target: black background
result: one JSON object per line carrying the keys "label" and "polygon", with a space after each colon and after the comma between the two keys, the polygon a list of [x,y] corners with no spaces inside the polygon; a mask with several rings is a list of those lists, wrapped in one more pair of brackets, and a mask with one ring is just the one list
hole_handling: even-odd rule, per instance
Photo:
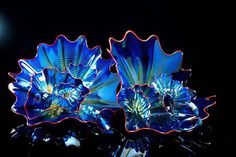
{"label": "black background", "polygon": [[[22,58],[31,58],[35,56],[37,45],[42,42],[49,44],[53,43],[57,35],[62,34],[66,35],[68,39],[75,40],[78,36],[82,34],[86,36],[90,48],[98,44],[102,47],[104,52],[109,48],[108,39],[111,36],[117,39],[121,39],[126,31],[131,29],[138,34],[141,38],[145,39],[152,34],[156,34],[160,39],[163,50],[167,53],[171,53],[179,49],[184,52],[183,68],[191,68],[193,72],[188,84],[192,88],[196,90],[201,96],[215,95],[219,82],[217,67],[218,61],[216,58],[218,52],[214,49],[217,45],[214,42],[218,32],[213,29],[216,27],[215,18],[214,5],[199,1],[189,2],[180,1],[178,2],[148,0],[132,1],[102,1],[90,1],[92,0],[76,1],[67,0],[61,1],[37,1],[24,0],[20,1],[12,1],[0,2],[0,24],[5,25],[4,32],[0,40],[0,53],[1,57],[0,66],[0,82],[1,80],[0,91],[1,95],[0,112],[1,121],[0,129],[1,133],[0,135],[1,149],[16,151],[21,148],[15,148],[8,144],[8,138],[10,130],[14,127],[24,122],[24,118],[16,115],[11,112],[10,108],[16,98],[8,91],[7,86],[9,82],[13,81],[7,74],[7,72],[19,72],[19,67],[16,61]],[[229,146],[228,136],[232,133],[224,134],[227,127],[222,118],[226,116],[220,112],[220,99],[215,106],[210,109],[211,117],[205,123],[210,124],[214,129],[212,146],[200,156],[213,156],[214,153],[222,152],[226,153],[226,149],[222,148]],[[227,139],[227,141],[221,141]]]}

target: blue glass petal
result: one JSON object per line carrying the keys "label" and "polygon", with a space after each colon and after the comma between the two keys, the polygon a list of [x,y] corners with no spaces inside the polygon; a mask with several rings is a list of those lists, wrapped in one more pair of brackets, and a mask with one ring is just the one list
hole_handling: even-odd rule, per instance
{"label": "blue glass petal", "polygon": [[205,119],[210,115],[208,114],[206,109],[211,106],[215,104],[216,103],[215,98],[217,97],[213,96],[210,96],[212,97],[197,97],[192,100],[192,102],[196,105],[199,110],[199,116],[201,119]]}
{"label": "blue glass petal", "polygon": [[27,99],[28,95],[28,90],[29,90],[31,85],[30,81],[30,77],[27,71],[28,70],[22,69],[21,73],[17,74],[13,74],[9,73],[10,76],[13,77],[16,81],[14,83],[10,83],[8,87],[10,91],[16,95],[17,100],[15,102],[12,107],[12,111],[16,113],[23,114],[21,115],[26,115],[26,111],[25,110],[24,105]]}
{"label": "blue glass petal", "polygon": [[119,83],[120,83],[120,79],[118,75],[115,73],[110,72],[110,68],[114,63],[115,62],[111,59],[106,60],[102,59],[99,59],[97,62],[97,75],[90,87],[89,86],[90,92],[86,97],[82,105],[87,105],[85,104],[93,105],[101,109],[106,108],[115,109],[120,108],[120,106],[117,101],[116,96],[116,92],[115,92]]}
{"label": "blue glass petal", "polygon": [[44,44],[40,44],[37,49],[37,56],[33,59],[29,60],[25,60],[29,65],[31,67],[36,71],[39,72],[44,68],[56,68],[60,71],[65,71],[67,67],[71,64],[76,65],[81,64],[85,66],[89,66],[93,68],[95,64],[97,59],[100,57],[101,53],[101,49],[98,47],[92,48],[94,49],[89,49],[87,46],[87,42],[84,36],[80,36],[76,41],[72,42],[68,41],[64,36],[59,36],[56,40],[54,44],[50,45]]}
{"label": "blue glass petal", "polygon": [[159,77],[155,77],[154,82],[152,82],[152,84],[155,89],[160,95],[164,95],[167,94],[172,97],[175,102],[177,103],[181,103],[190,102],[191,100],[191,95],[189,93],[189,89],[187,87],[183,87],[183,86],[182,82],[175,80],[172,79],[172,75],[171,75],[164,73],[165,74],[161,74]]}
{"label": "blue glass petal", "polygon": [[97,75],[97,70],[95,69],[93,69],[89,66],[86,67],[81,64],[77,65],[79,66],[71,65],[69,66],[68,70],[71,75],[76,78],[79,78],[83,80],[83,84],[88,87],[90,86],[96,77]]}
{"label": "blue glass petal", "polygon": [[178,51],[170,55],[164,53],[160,45],[158,38],[154,36],[149,37],[148,39],[144,41],[140,39],[132,32],[129,30],[121,41],[119,41],[112,39],[110,41],[111,46],[110,50],[116,61],[119,74],[121,75],[122,82],[124,86],[132,86],[136,84],[140,84],[147,83],[149,86],[153,80],[155,76],[158,76],[163,73],[171,73],[179,71],[181,69],[182,57],[182,52]]}

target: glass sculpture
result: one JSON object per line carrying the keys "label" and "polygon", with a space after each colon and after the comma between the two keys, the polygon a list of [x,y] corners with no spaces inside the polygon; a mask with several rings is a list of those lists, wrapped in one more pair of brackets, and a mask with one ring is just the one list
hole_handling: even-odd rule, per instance
{"label": "glass sculpture", "polygon": [[116,40],[110,37],[110,52],[115,60],[118,72],[122,82],[122,86],[118,98],[120,104],[124,110],[125,114],[126,128],[129,132],[137,131],[141,129],[146,129],[153,130],[160,133],[166,134],[175,131],[190,131],[199,126],[208,115],[205,109],[215,103],[207,98],[200,98],[196,97],[196,93],[185,85],[187,77],[185,76],[190,76],[192,70],[183,70],[181,67],[183,57],[183,53],[181,51],[177,51],[172,54],[166,54],[162,49],[158,38],[154,34],[145,40],[140,39],[133,31],[127,31],[122,40]]}
{"label": "glass sculpture", "polygon": [[88,48],[86,38],[83,36],[78,37],[75,41],[70,41],[63,36],[61,34],[52,45],[42,44],[38,46],[36,56],[32,59],[22,59],[18,61],[21,68],[21,72],[17,74],[9,73],[9,75],[17,81],[9,84],[9,90],[16,95],[17,100],[12,107],[12,111],[23,116],[27,119],[29,125],[36,125],[44,122],[57,123],[68,118],[75,118],[82,122],[86,122],[90,121],[95,122],[97,121],[107,127],[106,122],[100,113],[106,109],[113,109],[115,110],[120,108],[116,98],[116,88],[120,82],[118,74],[110,72],[110,68],[115,62],[111,59],[103,59],[101,56],[101,49],[98,45],[92,49]]}
{"label": "glass sculpture", "polygon": [[[70,41],[63,35],[58,36],[52,45],[42,43],[37,48],[37,53],[35,57],[31,59],[21,59],[18,63],[21,69],[20,73],[8,73],[16,81],[9,84],[9,90],[16,96],[16,100],[12,107],[12,111],[17,114],[24,116],[27,121],[27,125],[18,127],[12,131],[12,138],[17,138],[21,134],[27,134],[31,139],[31,143],[38,141],[48,142],[44,139],[54,140],[55,143],[63,143],[64,146],[75,146],[79,148],[83,143],[85,134],[88,135],[101,136],[102,140],[98,140],[99,149],[107,148],[111,157],[140,155],[149,156],[149,146],[159,144],[163,146],[166,136],[159,136],[159,141],[149,135],[150,131],[156,135],[169,134],[175,132],[181,133],[190,132],[201,126],[203,120],[209,116],[207,108],[215,104],[215,96],[205,97],[198,97],[195,91],[187,86],[187,81],[191,74],[191,69],[182,69],[183,52],[177,51],[172,54],[168,54],[163,51],[157,36],[152,35],[145,40],[140,39],[133,31],[127,31],[121,40],[117,40],[113,38],[109,39],[110,48],[108,53],[111,56],[107,59],[103,59],[101,49],[98,45],[89,49],[85,36],[80,36],[74,41]],[[54,135],[55,131],[51,131],[46,127],[39,127],[42,123],[50,125],[50,128],[57,127],[52,124],[60,124],[67,119],[74,120],[79,123],[85,123],[85,130],[80,125],[79,130],[76,126],[69,127],[66,125],[56,126],[59,128],[65,126],[59,134]],[[182,147],[190,151],[191,149],[186,146],[192,140],[179,135],[169,141],[178,141]],[[113,136],[113,144],[108,144],[104,141],[104,136]],[[101,132],[94,132],[94,127],[86,122],[91,122],[95,124]],[[117,116],[121,110],[123,115]],[[124,129],[119,129],[121,124]],[[116,144],[114,139],[118,139]]]}

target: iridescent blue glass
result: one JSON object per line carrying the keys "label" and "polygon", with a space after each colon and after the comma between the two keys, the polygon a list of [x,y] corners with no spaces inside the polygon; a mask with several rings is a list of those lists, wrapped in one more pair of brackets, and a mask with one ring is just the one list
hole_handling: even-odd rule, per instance
{"label": "iridescent blue glass", "polygon": [[86,40],[84,36],[80,36],[76,41],[69,41],[63,36],[59,36],[52,45],[40,44],[37,49],[37,55],[32,59],[22,59],[18,61],[21,68],[21,72],[17,74],[9,73],[16,81],[9,84],[10,91],[16,95],[17,99],[11,109],[16,113],[22,115],[27,119],[29,125],[34,125],[44,122],[57,123],[68,118],[75,118],[83,122],[99,122],[104,128],[108,128],[107,123],[104,119],[107,119],[106,114],[99,114],[108,108],[114,110],[120,108],[116,98],[116,89],[120,81],[118,74],[110,72],[110,67],[115,63],[112,58],[110,59],[103,59],[101,56],[101,48],[97,46],[92,49],[88,48]]}
{"label": "iridescent blue glass", "polygon": [[[153,130],[160,133],[168,133],[174,131],[190,131],[202,124],[202,119],[206,119],[205,108],[215,103],[205,98],[196,98],[195,92],[189,88],[185,86],[186,80],[191,73],[191,70],[182,70],[181,66],[183,57],[183,53],[181,51],[177,51],[172,54],[166,54],[161,48],[158,38],[154,34],[145,40],[140,39],[134,32],[128,30],[122,40],[116,40],[110,37],[110,52],[117,64],[117,69],[122,81],[122,85],[118,97],[119,102],[123,108],[125,113],[125,119],[126,123],[125,126],[128,131],[136,131],[144,129]],[[204,101],[199,102],[200,99]]]}

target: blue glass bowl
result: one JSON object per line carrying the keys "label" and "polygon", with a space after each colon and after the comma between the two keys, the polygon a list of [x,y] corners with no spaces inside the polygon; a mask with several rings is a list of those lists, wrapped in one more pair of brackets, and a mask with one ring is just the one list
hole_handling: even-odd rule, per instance
{"label": "blue glass bowl", "polygon": [[180,50],[176,51],[172,54],[166,54],[162,49],[158,37],[154,35],[152,35],[145,40],[140,39],[133,31],[127,31],[121,40],[117,40],[113,38],[109,38],[110,45],[110,49],[109,51],[116,63],[116,67],[121,79],[121,90],[119,91],[118,98],[119,102],[123,109],[125,114],[125,127],[128,132],[135,132],[141,130],[152,130],[159,133],[166,134],[173,132],[191,131],[202,124],[202,120],[208,118],[207,108],[216,103],[212,98],[214,97],[202,98],[196,97],[196,92],[186,86],[187,80],[191,73],[191,70],[183,70],[181,66],[183,58],[183,54]]}
{"label": "blue glass bowl", "polygon": [[[32,59],[22,59],[17,62],[21,68],[21,72],[16,74],[10,73],[8,74],[15,79],[15,82],[9,84],[9,90],[16,95],[16,101],[12,107],[12,111],[23,116],[27,119],[28,125],[34,125],[46,122],[53,123],[58,123],[68,118],[75,118],[82,122],[93,122],[102,124],[102,127],[109,128],[108,121],[104,120],[111,114],[110,110],[115,110],[121,108],[117,101],[116,89],[120,81],[118,74],[110,72],[110,67],[115,63],[113,59],[103,59],[101,56],[101,49],[98,45],[93,48],[88,48],[86,39],[84,36],[80,36],[74,41],[70,41],[64,36],[60,34],[52,45],[48,45],[43,43],[38,46],[36,56]],[[105,114],[104,110],[109,109],[108,113]]]}

